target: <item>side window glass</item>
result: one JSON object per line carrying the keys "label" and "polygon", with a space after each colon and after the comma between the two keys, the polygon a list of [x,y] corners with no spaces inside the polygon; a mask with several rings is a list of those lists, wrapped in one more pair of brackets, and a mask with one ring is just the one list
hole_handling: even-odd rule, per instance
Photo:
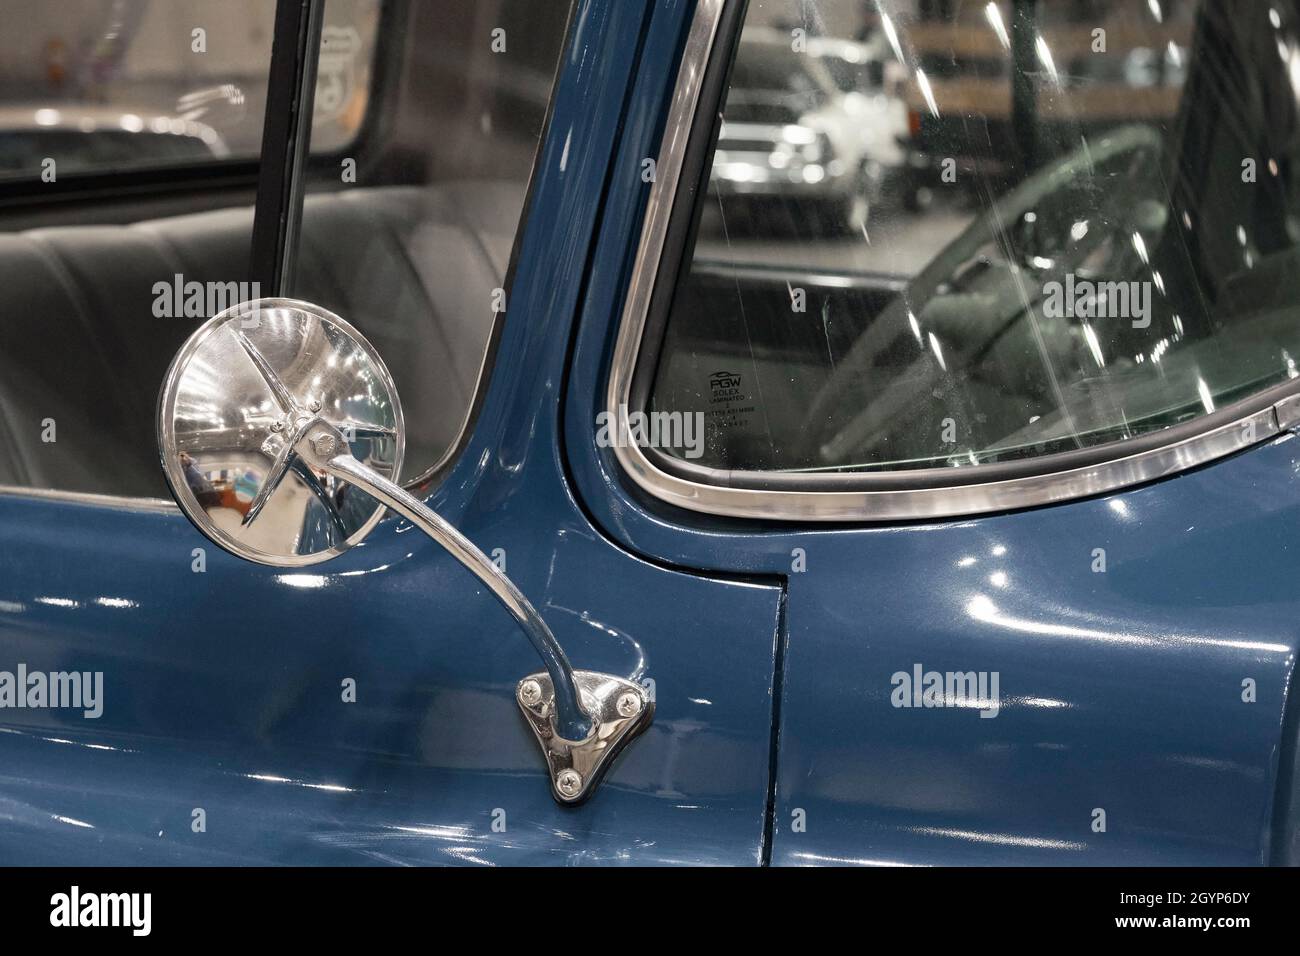
{"label": "side window glass", "polygon": [[[57,5],[30,0],[5,0],[7,28],[0,36],[0,182],[39,181],[52,175],[102,174],[256,158],[261,148],[276,0],[228,0],[219,6],[203,0],[170,0],[166,4],[127,0],[65,0]],[[330,0],[320,64],[322,77],[313,118],[313,142],[325,152],[351,142],[366,115],[380,0]]]}
{"label": "side window glass", "polygon": [[[467,426],[494,326],[508,306],[508,269],[565,36],[570,4],[565,0],[434,0],[406,6],[406,22],[385,24],[380,49],[387,66],[382,87],[361,93],[346,52],[350,40],[329,28],[360,0],[327,0],[311,146],[316,156],[307,185],[294,272],[287,284],[289,294],[315,302],[349,320],[375,345],[395,379],[408,426],[403,480],[420,481],[448,462]],[[321,114],[325,103],[337,104],[343,117],[356,96],[371,102],[370,119],[326,160],[322,157]]]}
{"label": "side window glass", "polygon": [[740,38],[696,234],[671,302],[657,367],[650,373],[649,410],[702,416],[702,445],[663,451],[717,469],[809,472],[968,468],[1125,441],[1194,420],[1298,375],[1300,286],[1300,124],[1294,80],[1300,61],[1300,6],[1295,2],[1020,0],[982,3],[753,0]]}
{"label": "side window glass", "polygon": [[[351,320],[375,343],[393,372],[407,409],[407,479],[421,478],[450,456],[472,406],[494,322],[506,308],[506,274],[569,16],[568,0],[434,0],[412,4],[370,0],[324,0],[302,224],[292,273],[281,290],[262,289],[254,279],[268,272],[250,256],[277,0],[113,0],[5,0],[6,26],[0,39],[0,486],[166,499],[154,433],[158,389],[174,353],[199,323],[239,301],[279,292],[316,301]],[[218,492],[246,501],[247,482],[237,473],[204,475]]]}
{"label": "side window glass", "polygon": [[157,498],[167,494],[157,461],[155,422],[158,387],[172,356],[198,322],[251,293],[249,247],[275,7],[273,0],[137,2],[6,0],[0,40],[0,485]]}

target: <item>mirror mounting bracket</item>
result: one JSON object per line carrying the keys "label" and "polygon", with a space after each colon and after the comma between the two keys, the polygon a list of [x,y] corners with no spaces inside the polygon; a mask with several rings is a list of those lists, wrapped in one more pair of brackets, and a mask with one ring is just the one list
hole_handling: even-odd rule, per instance
{"label": "mirror mounting bracket", "polygon": [[594,791],[615,755],[650,723],[653,716],[654,700],[641,685],[611,675],[579,670],[574,673],[584,710],[592,717],[592,729],[583,741],[570,741],[556,734],[551,718],[554,710],[554,688],[546,671],[531,675],[520,681],[516,690],[516,698],[546,757],[553,795],[562,804],[575,805],[584,801]]}

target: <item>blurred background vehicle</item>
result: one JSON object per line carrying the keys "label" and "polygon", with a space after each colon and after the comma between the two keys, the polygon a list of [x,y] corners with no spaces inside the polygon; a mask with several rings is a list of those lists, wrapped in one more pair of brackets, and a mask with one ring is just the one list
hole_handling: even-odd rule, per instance
{"label": "blurred background vehicle", "polygon": [[870,206],[879,193],[885,167],[898,153],[897,144],[890,148],[884,118],[889,108],[882,91],[870,96],[838,86],[828,64],[854,56],[866,59],[866,49],[852,43],[845,49],[822,44],[817,53],[793,49],[789,36],[773,29],[747,29],[743,34],[727,100],[710,187],[716,194],[737,198],[751,216],[748,227],[763,232],[766,208],[773,200],[800,199],[819,229],[830,235],[860,232],[867,222]]}
{"label": "blurred background vehicle", "polygon": [[864,174],[862,184],[868,191],[867,209],[895,199],[900,177],[906,170],[906,140],[909,133],[908,111],[903,97],[906,72],[894,58],[883,37],[878,34],[869,42],[829,37],[812,37],[807,40],[807,52],[824,66],[841,94],[837,101],[848,134],[859,138]]}

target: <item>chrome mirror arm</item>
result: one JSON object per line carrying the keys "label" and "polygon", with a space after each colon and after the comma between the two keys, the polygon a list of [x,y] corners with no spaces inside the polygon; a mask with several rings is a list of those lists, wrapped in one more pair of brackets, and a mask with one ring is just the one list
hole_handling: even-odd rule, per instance
{"label": "chrome mirror arm", "polygon": [[[563,804],[577,804],[592,794],[617,753],[652,721],[655,700],[645,687],[614,675],[574,670],[549,627],[519,588],[462,533],[397,484],[404,450],[404,420],[393,380],[372,346],[344,320],[310,303],[287,299],[261,299],[228,308],[192,333],[167,371],[159,401],[158,438],[163,471],[180,508],[202,533],[236,556],[276,567],[300,567],[329,559],[360,542],[389,508],[414,523],[482,582],[515,619],[543,661],[546,670],[523,677],[515,687],[515,699],[544,753],[553,797]],[[333,480],[353,485],[374,499],[340,510]],[[239,474],[246,497],[236,497],[229,474]],[[351,453],[354,440],[365,444],[364,463]]]}
{"label": "chrome mirror arm", "polygon": [[319,417],[304,433],[296,448],[308,464],[358,487],[409,520],[435,540],[485,585],[516,620],[542,659],[547,671],[525,677],[516,686],[516,699],[546,757],[553,796],[562,804],[579,804],[592,794],[615,755],[651,722],[655,704],[645,688],[622,678],[596,672],[574,670],[556,638],[526,596],[488,557],[452,525],[398,485],[375,472],[353,456],[339,431]]}
{"label": "chrome mirror arm", "polygon": [[311,463],[332,475],[360,488],[410,521],[436,541],[483,583],[514,618],[541,658],[553,686],[556,732],[570,741],[582,741],[590,734],[592,722],[582,709],[572,667],[564,651],[548,626],[524,594],[487,556],[452,525],[404,489],[361,463],[348,450],[327,458],[320,456]]}

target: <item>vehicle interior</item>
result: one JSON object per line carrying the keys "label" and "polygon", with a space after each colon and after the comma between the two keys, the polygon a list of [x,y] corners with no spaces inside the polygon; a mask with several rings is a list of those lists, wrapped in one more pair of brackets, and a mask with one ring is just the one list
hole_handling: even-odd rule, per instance
{"label": "vehicle interior", "polygon": [[[694,258],[671,304],[648,395],[651,409],[705,414],[706,456],[693,464],[729,471],[883,471],[971,467],[1124,441],[1194,419],[1298,374],[1292,357],[1300,348],[1294,308],[1300,262],[1300,134],[1293,80],[1300,38],[1296,4],[1273,4],[1271,16],[1241,17],[1233,4],[1208,0],[1197,7],[1177,110],[1164,117],[1113,121],[1100,131],[1090,109],[1116,93],[1098,87],[1114,79],[1054,75],[1030,63],[1037,89],[1029,124],[1038,134],[1014,159],[1014,181],[1002,188],[1004,154],[980,133],[978,114],[947,127],[967,131],[939,153],[969,156],[1000,171],[962,186],[978,197],[952,237],[916,257],[914,268],[859,268],[835,266],[838,247],[810,242],[803,257],[785,255],[767,243],[693,236]],[[1150,295],[1148,308],[1111,315],[1119,284]],[[879,236],[908,214],[887,209],[857,245],[887,245]],[[720,369],[741,377],[740,396],[717,396],[708,383]],[[1060,291],[1083,290],[1062,311]],[[806,295],[803,312],[791,307],[795,289]],[[798,218],[798,202],[790,201],[783,215]],[[674,450],[654,452],[671,468]]]}
{"label": "vehicle interior", "polygon": [[[330,8],[390,20],[380,29],[368,24],[379,43],[330,77],[358,107],[349,143],[312,152],[308,167],[296,272],[287,281],[287,294],[315,302],[355,324],[384,357],[407,409],[406,481],[428,474],[453,451],[471,407],[494,324],[493,291],[504,286],[564,31],[564,3],[542,9],[523,1],[356,2]],[[143,169],[74,173],[43,183],[37,171],[0,180],[0,485],[129,496],[166,497],[155,435],[158,388],[178,347],[207,315],[158,315],[158,283],[247,283],[258,169],[255,146],[241,157],[233,147],[230,159],[182,157]],[[501,25],[535,37],[530,57],[495,58],[486,45],[468,40]],[[355,163],[354,180],[340,175],[348,162]]]}

